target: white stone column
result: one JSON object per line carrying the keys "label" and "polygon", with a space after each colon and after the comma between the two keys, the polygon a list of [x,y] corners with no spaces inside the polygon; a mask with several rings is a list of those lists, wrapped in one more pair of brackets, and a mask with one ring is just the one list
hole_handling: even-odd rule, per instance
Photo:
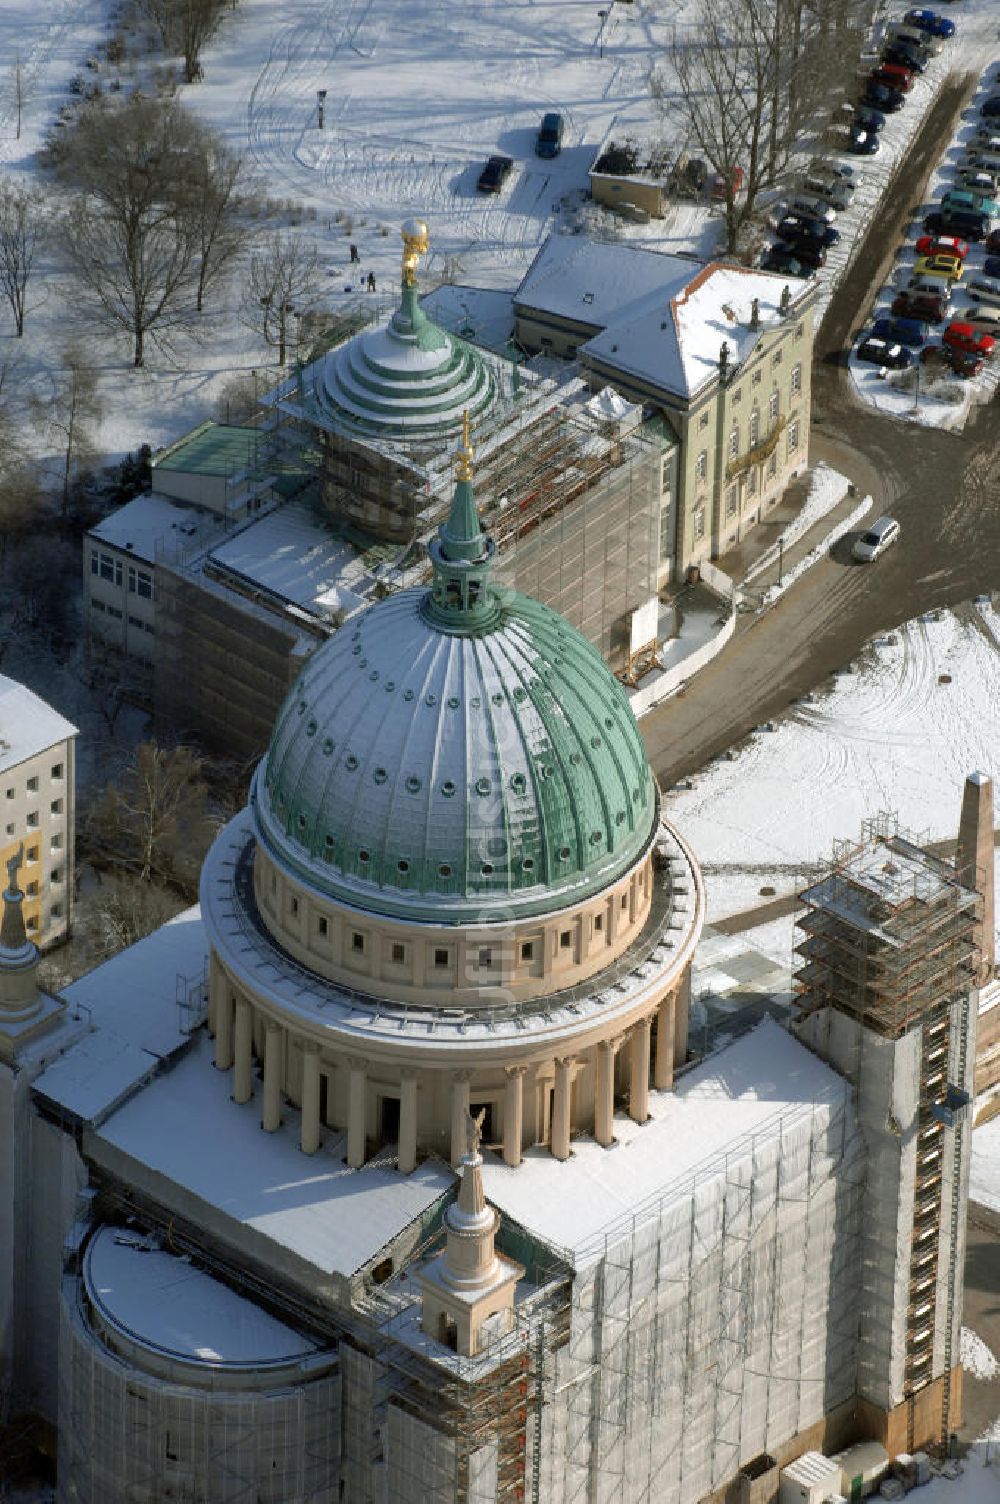
{"label": "white stone column", "polygon": [[527,1070],[524,1066],[507,1067],[504,1107],[503,1157],[506,1164],[515,1168],[521,1163],[523,1131],[523,1081]]}
{"label": "white stone column", "polygon": [[451,1152],[451,1164],[456,1168],[460,1165],[468,1147],[468,1119],[469,1115],[471,1071],[464,1070],[454,1073],[452,1079]]}
{"label": "white stone column", "polygon": [[648,1116],[651,1019],[647,1016],[636,1021],[631,1030],[631,1065],[629,1113],[634,1122],[644,1124]]}
{"label": "white stone column", "polygon": [[617,1041],[602,1041],[597,1045],[594,1136],[597,1142],[605,1148],[614,1142],[614,1094]]}
{"label": "white stone column", "polygon": [[691,991],[691,969],[689,964],[679,985],[675,990],[674,1031],[674,1066],[684,1066],[687,1056],[690,1001]]}
{"label": "white stone column", "polygon": [[321,1140],[320,1109],[320,1056],[318,1044],[307,1042],[303,1048],[302,1063],[300,1146],[303,1152],[312,1154],[319,1148]]}
{"label": "white stone column", "polygon": [[658,1008],[657,1027],[657,1038],[654,1071],[654,1084],[657,1090],[667,1090],[672,1087],[673,1081],[675,1039],[675,993],[671,990],[662,998]]}
{"label": "white stone column", "polygon": [[570,1154],[571,1120],[571,1096],[574,1061],[572,1057],[555,1059],[555,1074],[550,1135],[550,1152],[557,1160],[567,1160]]}
{"label": "white stone column", "polygon": [[233,1082],[232,1097],[238,1103],[244,1103],[250,1100],[253,1094],[252,1070],[253,1062],[252,1048],[253,1018],[251,1004],[245,997],[237,996],[235,1004]]}
{"label": "white stone column", "polygon": [[273,1132],[280,1126],[283,1064],[283,1040],[281,1026],[275,1022],[267,1022],[265,1034],[263,1095],[261,1127],[266,1131]]}
{"label": "white stone column", "polygon": [[353,1168],[359,1168],[365,1163],[366,1128],[367,1060],[357,1057],[349,1057],[347,1152],[347,1164]]}
{"label": "white stone column", "polygon": [[232,994],[227,980],[221,976],[221,985],[216,989],[215,1002],[215,1043],[214,1062],[216,1067],[221,1070],[231,1069],[233,1062],[233,1031],[234,1011]]}
{"label": "white stone column", "polygon": [[408,1175],[416,1168],[417,1158],[417,1130],[418,1110],[417,1079],[416,1072],[406,1067],[401,1073],[398,1160],[399,1171]]}

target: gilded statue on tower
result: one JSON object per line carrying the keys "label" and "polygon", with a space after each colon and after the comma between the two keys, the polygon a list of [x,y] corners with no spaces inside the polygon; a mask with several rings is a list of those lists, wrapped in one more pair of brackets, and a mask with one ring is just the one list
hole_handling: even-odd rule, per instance
{"label": "gilded statue on tower", "polygon": [[429,232],[426,222],[412,217],[403,223],[401,230],[404,247],[402,259],[402,282],[405,287],[415,286],[419,258],[427,254],[429,243]]}

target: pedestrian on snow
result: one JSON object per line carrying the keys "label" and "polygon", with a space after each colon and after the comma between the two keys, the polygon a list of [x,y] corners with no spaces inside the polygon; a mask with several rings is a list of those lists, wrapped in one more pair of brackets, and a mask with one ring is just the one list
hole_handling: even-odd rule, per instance
{"label": "pedestrian on snow", "polygon": [[369,291],[374,292],[376,291],[376,279],[373,272],[368,272],[367,285]]}
{"label": "pedestrian on snow", "polygon": [[352,264],[359,263],[360,259],[357,245],[351,242],[350,247],[350,260]]}

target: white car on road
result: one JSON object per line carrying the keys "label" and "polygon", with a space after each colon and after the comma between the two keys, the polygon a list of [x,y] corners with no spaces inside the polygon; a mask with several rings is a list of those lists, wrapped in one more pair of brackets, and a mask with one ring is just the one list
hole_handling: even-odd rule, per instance
{"label": "white car on road", "polygon": [[899,522],[887,515],[875,520],[867,531],[860,536],[853,545],[853,557],[863,562],[870,562],[878,557],[899,538],[901,530]]}

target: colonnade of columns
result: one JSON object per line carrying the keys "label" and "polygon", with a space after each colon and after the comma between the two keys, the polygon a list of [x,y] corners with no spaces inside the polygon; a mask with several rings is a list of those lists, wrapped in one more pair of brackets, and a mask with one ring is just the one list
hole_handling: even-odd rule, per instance
{"label": "colonnade of columns", "polygon": [[[653,1014],[642,1016],[619,1036],[598,1042],[595,1051],[593,1135],[599,1145],[609,1146],[614,1138],[616,1059],[619,1049],[629,1046],[629,1116],[639,1124],[648,1118],[650,1081],[659,1092],[672,1088],[675,1054],[685,1047],[688,1013],[676,990],[665,994],[656,1011],[656,1051],[651,1050]],[[215,1065],[232,1073],[232,1099],[243,1104],[253,1097],[253,1010],[249,1000],[220,988],[213,998],[212,1017],[215,1033]],[[549,1134],[550,1153],[560,1161],[569,1158],[573,1123],[573,1084],[587,1057],[570,1055],[554,1059]],[[286,1034],[279,1023],[270,1019],[264,1024],[261,1128],[273,1133],[280,1125],[285,1069]],[[365,1164],[369,1062],[363,1057],[347,1056],[346,1162],[355,1169]],[[319,1046],[310,1041],[303,1043],[300,1114],[300,1146],[305,1153],[314,1153],[321,1144],[321,1060]],[[521,1162],[524,1125],[524,1084],[528,1066],[507,1067],[503,1099],[503,1160],[513,1168]],[[407,1174],[416,1168],[418,1139],[418,1072],[403,1068],[399,1088],[398,1160],[400,1170]],[[460,1069],[451,1076],[451,1162],[458,1165],[466,1151],[472,1072]]]}

